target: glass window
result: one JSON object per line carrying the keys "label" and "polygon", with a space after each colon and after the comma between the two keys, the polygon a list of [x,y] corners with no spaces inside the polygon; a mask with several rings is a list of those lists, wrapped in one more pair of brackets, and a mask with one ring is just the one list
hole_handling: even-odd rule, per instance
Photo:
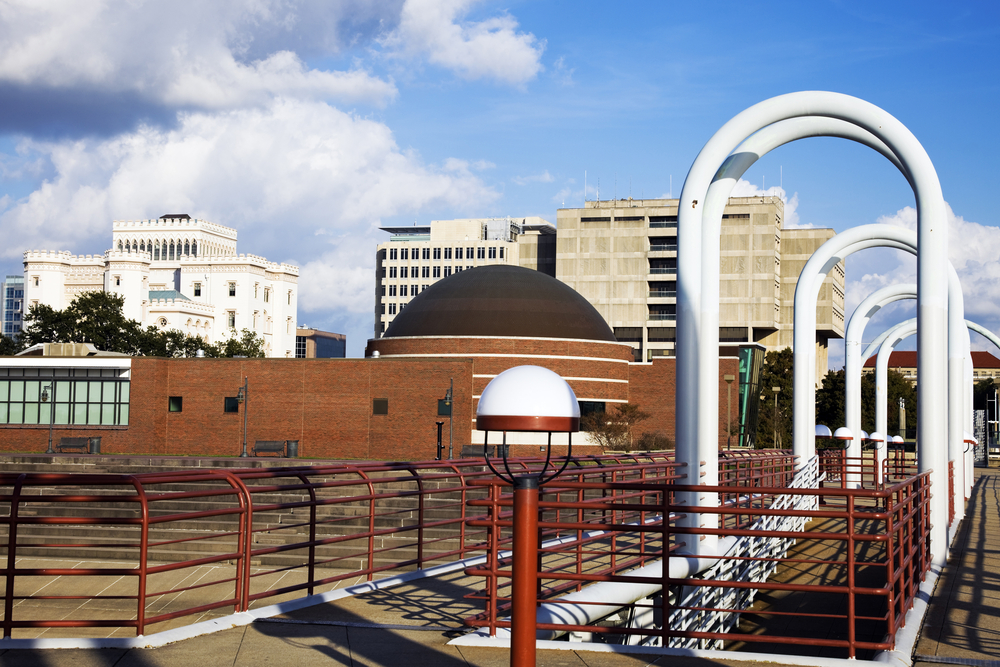
{"label": "glass window", "polygon": [[236,316],[235,311],[227,311],[227,324],[229,328],[235,328],[236,324]]}
{"label": "glass window", "polygon": [[414,284],[410,286],[410,296],[416,296],[418,293],[418,285]]}
{"label": "glass window", "polygon": [[374,398],[373,401],[373,408],[372,415],[388,415],[389,403],[387,398]]}
{"label": "glass window", "polygon": [[400,267],[400,278],[404,279],[409,277],[408,276],[408,267],[403,266],[405,267]]}
{"label": "glass window", "polygon": [[436,278],[440,278],[441,276],[441,267],[437,266],[433,267],[433,277]]}
{"label": "glass window", "polygon": [[424,278],[429,278],[430,276],[430,267],[426,266],[425,266],[421,268],[421,277]]}
{"label": "glass window", "polygon": [[396,315],[397,305],[393,303],[392,303],[390,304],[389,305],[389,310],[388,314],[391,315]]}
{"label": "glass window", "polygon": [[495,247],[490,247],[489,250],[489,259],[496,259],[497,257],[497,248]]}
{"label": "glass window", "polygon": [[452,268],[450,267],[444,267],[444,277],[448,277],[453,274],[452,273]]}
{"label": "glass window", "polygon": [[476,250],[477,259],[485,259],[485,250],[487,250],[483,247],[478,247]]}
{"label": "glass window", "polygon": [[[452,249],[450,248],[445,248],[444,251],[444,260],[448,260],[452,259]],[[37,285],[37,277],[36,279],[36,287]]]}
{"label": "glass window", "polygon": [[425,260],[429,260],[430,258],[430,249],[428,248],[423,248],[422,251],[422,259]]}
{"label": "glass window", "polygon": [[455,259],[462,259],[463,257],[463,249],[459,247],[460,248],[455,248]]}
{"label": "glass window", "polygon": [[397,289],[396,285],[390,285],[389,288],[389,296],[394,297],[397,295]]}
{"label": "glass window", "polygon": [[199,297],[201,296],[201,284],[200,282],[196,282],[195,284],[194,282],[194,296]]}
{"label": "glass window", "polygon": [[504,250],[506,250],[502,247],[500,248],[499,249],[499,255],[500,259],[503,259],[504,257]]}
{"label": "glass window", "polygon": [[398,257],[398,250],[396,249],[390,249],[389,252],[389,259],[392,260],[396,260]]}
{"label": "glass window", "polygon": [[239,413],[239,400],[235,397],[224,397],[224,413]]}
{"label": "glass window", "polygon": [[433,259],[436,260],[440,260],[441,258],[441,249],[439,248],[434,248],[433,251]]}
{"label": "glass window", "polygon": [[230,282],[228,286],[229,294],[230,298],[236,296],[236,283],[234,282]]}
{"label": "glass window", "polygon": [[409,252],[407,248],[404,248],[400,249],[400,259],[403,260],[408,260],[409,258]]}
{"label": "glass window", "polygon": [[397,277],[397,268],[395,267],[390,267],[389,270],[389,279],[393,279]]}
{"label": "glass window", "polygon": [[468,247],[467,249],[466,247],[466,259],[473,259],[473,253],[474,249],[472,247]]}

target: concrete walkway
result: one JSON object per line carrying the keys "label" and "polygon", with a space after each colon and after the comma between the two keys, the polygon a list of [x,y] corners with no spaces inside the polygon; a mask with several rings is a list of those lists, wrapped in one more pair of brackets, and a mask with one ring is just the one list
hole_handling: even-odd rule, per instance
{"label": "concrete walkway", "polygon": [[[424,667],[507,667],[510,658],[506,649],[449,646],[447,641],[465,631],[461,619],[479,609],[463,598],[474,584],[460,572],[432,579],[422,579],[392,588],[303,609],[271,619],[153,649],[96,649],[30,650],[0,649],[0,667],[137,667],[172,666],[221,667],[340,665],[347,667]],[[977,482],[950,561],[938,583],[915,653],[917,666],[956,664],[1000,667],[1000,469],[976,470]],[[538,650],[537,667],[642,667],[646,665],[760,667],[765,663],[742,660],[739,654],[719,659],[601,653],[576,650]],[[767,664],[774,667],[793,662],[786,654]]]}
{"label": "concrete walkway", "polygon": [[1000,667],[1000,468],[976,469],[976,480],[961,528],[955,539],[950,559],[939,581],[916,648],[914,664],[921,666],[953,664]]}

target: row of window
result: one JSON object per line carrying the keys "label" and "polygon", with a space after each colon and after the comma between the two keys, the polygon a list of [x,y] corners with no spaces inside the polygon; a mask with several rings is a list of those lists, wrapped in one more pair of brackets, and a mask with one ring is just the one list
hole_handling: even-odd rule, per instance
{"label": "row of window", "polygon": [[66,425],[95,425],[112,426],[127,425],[129,417],[129,381],[116,379],[87,379],[66,378],[57,380],[32,380],[0,379],[0,424],[23,425],[43,424]]}
{"label": "row of window", "polygon": [[[412,271],[405,267],[389,267],[383,270],[382,276],[392,279],[401,278],[401,279],[414,278],[438,278],[451,276],[453,272],[458,273],[463,270],[463,266],[445,266],[442,271],[442,267],[412,267]],[[476,267],[472,266],[465,266],[464,270],[470,270]],[[418,268],[421,269],[418,276]]]}
{"label": "row of window", "polygon": [[[404,297],[408,296],[415,296],[420,292],[428,288],[428,285],[423,285],[418,289],[418,284],[413,284],[409,286],[409,294],[407,294],[407,285],[402,285],[398,286],[398,296]],[[381,289],[381,294],[384,298],[386,296],[393,297],[397,296],[397,285],[391,285],[385,286],[383,285]]]}
{"label": "row of window", "polygon": [[197,242],[181,241],[162,242],[158,241],[147,244],[144,239],[138,242],[126,241],[118,241],[118,250],[126,252],[152,252],[152,260],[173,260],[185,256],[198,257]]}
{"label": "row of window", "polygon": [[389,248],[388,253],[388,260],[416,260],[420,259],[431,260],[432,256],[434,260],[441,260],[443,255],[443,259],[448,260],[452,259],[454,253],[454,259],[463,259],[463,253],[465,259],[481,259],[498,259],[504,259],[505,248],[501,247],[457,247],[449,248],[413,248],[411,253],[409,248]]}

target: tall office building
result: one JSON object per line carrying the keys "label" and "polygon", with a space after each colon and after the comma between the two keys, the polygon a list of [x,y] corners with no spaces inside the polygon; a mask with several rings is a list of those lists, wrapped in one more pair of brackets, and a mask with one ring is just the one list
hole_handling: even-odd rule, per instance
{"label": "tall office building", "polygon": [[24,277],[19,275],[8,275],[0,288],[2,295],[2,303],[0,303],[0,321],[2,321],[2,334],[9,337],[13,337],[22,330],[24,291]]}
{"label": "tall office building", "polygon": [[435,282],[459,272],[479,266],[505,264],[527,267],[555,277],[555,226],[540,217],[507,218],[481,218],[431,221],[430,225],[387,227],[380,228],[391,235],[389,241],[377,245],[375,293],[375,323],[374,338],[379,338],[396,316],[412,298]]}
{"label": "tall office building", "polygon": [[[636,361],[673,355],[676,338],[677,199],[630,200],[587,201],[584,208],[560,209],[557,214],[556,277],[585,296],[611,325],[619,341],[632,343]],[[835,233],[830,229],[787,229],[783,227],[784,205],[778,197],[731,198],[723,214],[721,238],[720,343],[759,343],[770,351],[792,346],[794,292],[799,273],[814,251]],[[817,310],[817,379],[827,372],[827,340],[844,336],[844,263],[837,265],[822,285]]]}

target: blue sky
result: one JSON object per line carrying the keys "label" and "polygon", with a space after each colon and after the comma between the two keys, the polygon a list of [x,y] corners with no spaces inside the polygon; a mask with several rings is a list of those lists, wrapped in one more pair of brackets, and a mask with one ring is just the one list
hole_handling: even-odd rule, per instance
{"label": "blue sky", "polygon": [[[1000,6],[993,2],[935,3],[772,2],[768,3],[393,1],[294,2],[290,1],[41,3],[0,1],[0,271],[19,274],[22,251],[42,248],[101,254],[110,244],[111,220],[148,218],[179,211],[237,228],[240,251],[300,265],[300,323],[348,334],[348,355],[359,356],[372,330],[374,246],[385,237],[377,227],[461,216],[538,215],[554,221],[557,207],[582,205],[585,171],[589,197],[628,197],[676,195],[699,148],[733,115],[765,98],[799,90],[829,90],[855,95],[884,108],[909,127],[932,156],[953,214],[952,258],[962,276],[969,316],[1000,332],[1000,232],[994,193],[1000,98]],[[887,161],[867,149],[840,140],[812,139],[781,148],[761,160],[747,175],[741,193],[781,187],[793,224],[839,229],[880,221],[913,226],[913,194]],[[869,251],[848,262],[848,309],[880,285],[913,279],[913,262],[890,251]],[[906,302],[872,321],[870,333],[913,313]]]}

